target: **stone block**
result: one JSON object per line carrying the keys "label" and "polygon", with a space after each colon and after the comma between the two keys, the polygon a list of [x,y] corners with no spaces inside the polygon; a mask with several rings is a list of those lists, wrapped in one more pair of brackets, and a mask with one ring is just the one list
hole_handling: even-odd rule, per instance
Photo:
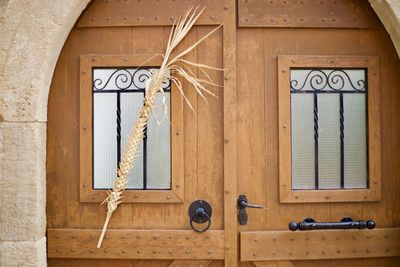
{"label": "stone block", "polygon": [[39,240],[35,242],[24,242],[20,241],[16,242],[13,241],[9,242],[0,242],[0,266],[14,267],[31,266],[38,266],[43,267],[47,266],[46,259],[46,238],[44,237]]}
{"label": "stone block", "polygon": [[34,241],[38,240],[44,236],[46,223],[45,216],[45,167],[46,127],[46,123],[14,123],[2,122],[0,125],[0,215],[0,241]]}

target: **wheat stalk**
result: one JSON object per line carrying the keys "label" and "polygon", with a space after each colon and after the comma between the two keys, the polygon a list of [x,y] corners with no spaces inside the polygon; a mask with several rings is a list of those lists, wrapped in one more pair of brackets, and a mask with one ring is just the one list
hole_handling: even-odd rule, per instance
{"label": "wheat stalk", "polygon": [[[148,122],[150,114],[154,106],[154,100],[157,93],[163,92],[162,83],[165,79],[170,79],[176,86],[192,111],[195,111],[184,93],[182,83],[178,77],[182,78],[188,81],[202,98],[206,99],[204,94],[215,95],[205,87],[208,85],[217,86],[211,79],[205,70],[223,70],[218,68],[212,67],[207,65],[184,60],[183,57],[195,48],[203,41],[221,27],[217,27],[201,38],[194,44],[178,54],[171,58],[172,54],[176,48],[188,33],[205,9],[191,8],[173,24],[161,66],[157,71],[153,70],[146,85],[146,94],[143,106],[128,139],[123,156],[118,168],[116,177],[106,199],[101,204],[107,203],[107,213],[104,225],[96,247],[100,249],[109,222],[113,213],[122,201],[123,193],[127,186],[129,173],[138,154],[139,145],[144,136],[144,131]],[[196,67],[205,75],[206,79],[201,79],[194,74],[188,66]]]}

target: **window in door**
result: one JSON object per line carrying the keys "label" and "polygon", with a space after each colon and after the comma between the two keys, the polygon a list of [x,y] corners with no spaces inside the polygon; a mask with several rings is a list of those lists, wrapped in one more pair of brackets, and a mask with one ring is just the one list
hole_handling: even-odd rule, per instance
{"label": "window in door", "polygon": [[[125,145],[135,122],[143,105],[143,100],[146,95],[146,83],[152,71],[156,71],[161,62],[157,59],[148,60],[152,55],[81,55],[80,122],[81,127],[80,138],[80,200],[86,202],[98,202],[104,200],[107,190],[111,188],[117,169],[118,164],[123,156]],[[145,135],[140,144],[139,153],[129,176],[128,189],[124,195],[124,202],[182,202],[183,196],[182,115],[182,102],[178,93],[173,92],[170,81],[164,81],[161,92],[156,96],[154,108],[145,131]]]}
{"label": "window in door", "polygon": [[[121,160],[125,145],[140,112],[146,94],[145,89],[147,80],[150,76],[150,72],[157,68],[93,68],[93,75],[93,164],[93,189],[111,189],[118,164]],[[134,167],[129,176],[127,189],[170,189],[171,184],[170,165],[170,124],[169,120],[170,102],[170,82],[165,81],[163,85],[164,92],[157,95],[155,101],[155,107],[145,130],[144,138],[141,142]]]}
{"label": "window in door", "polygon": [[286,202],[354,201],[377,200],[380,196],[380,148],[379,131],[379,92],[377,86],[378,64],[376,58],[352,57],[283,57],[279,57],[280,76],[279,80],[280,150],[280,179],[281,201]]}

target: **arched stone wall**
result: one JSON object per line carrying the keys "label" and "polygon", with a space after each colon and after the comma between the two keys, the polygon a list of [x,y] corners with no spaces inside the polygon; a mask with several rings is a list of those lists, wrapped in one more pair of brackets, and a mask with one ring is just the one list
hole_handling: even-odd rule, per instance
{"label": "arched stone wall", "polygon": [[[29,1],[17,0],[0,1],[0,140],[0,266],[46,266],[45,209],[45,167],[47,104],[48,93],[55,65],[62,47],[71,29],[81,13],[90,0],[33,0]],[[371,4],[388,31],[400,56],[400,2],[396,0],[370,0]]]}

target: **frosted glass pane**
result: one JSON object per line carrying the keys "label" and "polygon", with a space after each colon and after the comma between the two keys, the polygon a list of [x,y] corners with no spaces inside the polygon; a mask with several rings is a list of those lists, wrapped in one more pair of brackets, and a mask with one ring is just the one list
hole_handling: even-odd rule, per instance
{"label": "frosted glass pane", "polygon": [[367,188],[367,150],[366,127],[366,120],[365,116],[366,112],[365,108],[366,100],[364,94],[346,94],[343,99],[344,109],[344,175],[345,179],[344,182],[345,188]]}
{"label": "frosted glass pane", "polygon": [[116,115],[117,99],[115,94],[93,94],[93,157],[94,167],[93,171],[94,183],[94,188],[99,189],[110,188],[116,174],[117,162],[117,146]]}
{"label": "frosted glass pane", "polygon": [[319,189],[327,189],[340,188],[340,148],[340,103],[339,94],[318,94],[318,125],[319,143],[318,141],[319,185]]}
{"label": "frosted glass pane", "polygon": [[[143,93],[120,93],[121,101],[120,100],[121,107],[121,152],[122,150],[121,158],[122,158],[126,143],[131,132],[133,125],[136,121],[140,110],[143,105]],[[129,175],[128,184],[128,189],[139,188],[143,188],[143,142],[140,142],[140,145],[137,159],[136,159]]]}
{"label": "frosted glass pane", "polygon": [[313,94],[291,94],[291,105],[292,149],[292,189],[315,189],[315,169],[314,136],[314,126],[313,103]]}
{"label": "frosted glass pane", "polygon": [[[147,188],[152,189],[169,189],[171,181],[171,168],[170,164],[171,160],[170,141],[170,118],[169,114],[170,100],[170,93],[161,94],[161,93],[156,96],[155,102],[156,108],[149,120],[147,135]],[[168,113],[167,117],[164,117],[163,99],[163,95],[165,95],[165,104],[168,108]]]}

